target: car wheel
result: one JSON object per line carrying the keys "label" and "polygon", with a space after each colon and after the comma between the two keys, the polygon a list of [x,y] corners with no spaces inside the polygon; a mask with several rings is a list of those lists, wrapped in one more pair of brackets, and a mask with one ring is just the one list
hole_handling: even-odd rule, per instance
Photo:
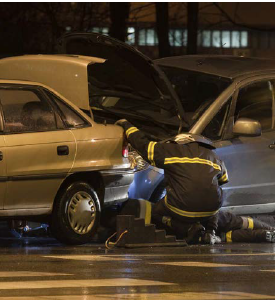
{"label": "car wheel", "polygon": [[99,224],[101,207],[97,194],[91,186],[84,182],[75,182],[70,185],[61,192],[58,196],[55,203],[50,224],[50,230],[54,237],[60,241],[67,244],[73,244],[75,245],[90,242],[93,235],[96,231]]}

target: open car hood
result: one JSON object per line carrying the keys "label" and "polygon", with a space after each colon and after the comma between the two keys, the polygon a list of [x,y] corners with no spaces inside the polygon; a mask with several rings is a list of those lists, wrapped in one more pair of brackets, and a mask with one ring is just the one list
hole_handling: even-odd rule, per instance
{"label": "open car hood", "polygon": [[106,59],[105,64],[92,64],[88,70],[92,93],[98,93],[98,91],[107,91],[127,93],[137,97],[141,97],[150,101],[162,101],[163,105],[171,105],[173,103],[178,115],[184,120],[184,112],[182,106],[178,97],[166,76],[154,62],[134,48],[120,41],[101,34],[91,33],[71,33],[63,36],[58,43],[58,53],[63,54],[84,55]]}

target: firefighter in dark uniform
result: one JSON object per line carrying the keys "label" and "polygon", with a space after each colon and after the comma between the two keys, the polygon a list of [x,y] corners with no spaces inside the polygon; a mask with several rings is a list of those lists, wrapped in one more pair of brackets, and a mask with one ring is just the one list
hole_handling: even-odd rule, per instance
{"label": "firefighter in dark uniform", "polygon": [[136,127],[125,120],[119,120],[116,124],[123,127],[128,140],[134,149],[136,149],[142,157],[152,165],[164,169],[164,175],[167,193],[165,197],[153,206],[152,211],[152,222],[158,226],[175,231],[180,231],[187,240],[189,242],[203,230],[203,225],[206,229],[205,242],[211,244],[215,243],[215,230],[217,230],[217,214],[223,202],[222,190],[220,186],[228,181],[228,177],[226,169],[223,163],[216,155],[213,151],[213,147],[208,140],[200,136],[195,137],[188,134],[181,134],[170,140],[165,142],[156,142],[148,140],[145,134]]}
{"label": "firefighter in dark uniform", "polygon": [[275,232],[273,227],[266,223],[251,217],[238,216],[229,212],[220,211],[218,215],[218,225],[217,234],[221,237],[221,241],[229,243],[232,242],[247,242],[249,243],[268,242],[275,243]]}

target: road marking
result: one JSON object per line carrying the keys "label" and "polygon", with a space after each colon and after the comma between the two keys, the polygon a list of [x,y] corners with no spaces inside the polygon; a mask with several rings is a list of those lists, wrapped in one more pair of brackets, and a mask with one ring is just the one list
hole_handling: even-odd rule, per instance
{"label": "road marking", "polygon": [[128,287],[135,286],[158,286],[175,285],[174,283],[170,283],[158,281],[144,280],[124,278],[116,278],[112,279],[98,279],[86,280],[80,279],[82,280],[59,280],[25,281],[0,282],[0,290],[16,289],[17,290],[31,289],[60,288],[74,288],[95,287],[115,287],[122,286],[120,287],[130,286]]}
{"label": "road marking", "polygon": [[149,264],[168,265],[174,266],[191,267],[205,267],[209,268],[230,267],[247,267],[250,265],[236,265],[232,264],[216,263],[200,262],[189,261],[185,262],[163,262],[151,263]]}
{"label": "road marking", "polygon": [[128,260],[132,260],[131,256],[132,257],[154,257],[152,258],[161,257],[185,257],[210,257],[229,256],[275,256],[275,252],[271,252],[273,253],[210,253],[204,254],[200,253],[196,254],[129,254],[125,255],[121,254],[122,255],[108,255],[109,257],[111,256],[115,258],[116,257],[124,257]]}
{"label": "road marking", "polygon": [[74,274],[57,273],[39,272],[21,271],[8,271],[4,272],[0,272],[0,278],[6,277],[4,278],[15,277],[36,277],[53,276],[71,276]]}
{"label": "road marking", "polygon": [[109,255],[108,256],[98,255],[57,255],[51,256],[53,255],[49,255],[45,256],[41,256],[45,258],[65,259],[71,260],[88,261],[120,261],[137,260],[141,260],[138,258],[133,258],[133,256],[130,257],[126,256],[121,256],[117,257]]}
{"label": "road marking", "polygon": [[157,300],[161,299],[178,300],[186,299],[189,300],[253,300],[258,300],[275,299],[275,296],[261,294],[247,293],[231,291],[225,291],[217,292],[195,292],[173,293],[162,293],[154,294],[150,293],[132,294],[114,294],[106,295],[108,294],[84,295],[72,295],[50,296],[21,297],[0,297],[1,300],[35,300],[39,299],[70,300],[108,300],[114,299],[129,300],[127,299],[136,300]]}

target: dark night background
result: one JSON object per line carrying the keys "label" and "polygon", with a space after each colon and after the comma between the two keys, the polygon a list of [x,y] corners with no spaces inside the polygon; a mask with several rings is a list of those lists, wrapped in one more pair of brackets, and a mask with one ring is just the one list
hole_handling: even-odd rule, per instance
{"label": "dark night background", "polygon": [[33,3],[0,3],[0,57],[15,55],[38,53],[54,53],[58,38],[67,32],[100,32],[130,43],[146,54],[153,58],[174,55],[202,53],[211,54],[227,54],[251,56],[275,57],[275,20],[274,15],[275,3],[264,3],[250,2],[240,3],[236,2],[216,3],[205,2],[201,3],[193,2],[164,3],[137,2],[111,3],[89,2]]}

